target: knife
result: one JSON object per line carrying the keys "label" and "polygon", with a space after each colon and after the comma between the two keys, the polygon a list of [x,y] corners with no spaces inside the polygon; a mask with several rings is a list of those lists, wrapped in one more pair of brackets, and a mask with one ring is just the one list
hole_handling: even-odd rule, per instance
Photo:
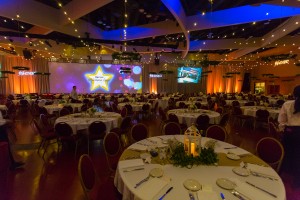
{"label": "knife", "polygon": [[276,198],[278,197],[274,194],[266,190],[251,183],[247,181],[245,182],[250,185],[251,185],[251,186],[260,190]]}
{"label": "knife", "polygon": [[170,187],[159,199],[160,200],[162,200],[173,188],[174,187]]}

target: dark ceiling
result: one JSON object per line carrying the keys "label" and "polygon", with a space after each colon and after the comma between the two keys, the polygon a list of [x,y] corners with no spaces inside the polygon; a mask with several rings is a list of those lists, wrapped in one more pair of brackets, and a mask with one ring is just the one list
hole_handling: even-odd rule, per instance
{"label": "dark ceiling", "polygon": [[[128,0],[126,6],[126,10],[128,14],[128,26],[135,26],[147,24],[167,20],[174,20],[173,16],[160,0],[153,0],[149,1],[141,0]],[[82,18],[83,19],[104,30],[110,30],[122,28],[124,27],[124,23],[125,7],[124,0],[116,0],[90,13]]]}
{"label": "dark ceiling", "polygon": [[271,0],[180,0],[181,3],[184,9],[187,16],[191,16],[193,15],[200,14],[203,12],[207,13],[209,12],[227,9],[246,5],[253,5],[270,1]]}
{"label": "dark ceiling", "polygon": [[[124,28],[124,20],[125,8],[129,17],[127,23],[129,27],[144,25],[168,20],[177,21],[161,0],[127,0],[126,6],[123,0],[112,0],[111,2],[79,18],[84,21],[91,24],[103,31],[109,31]],[[290,18],[285,18],[275,19],[264,21],[258,21],[254,23],[241,24],[203,30],[190,31],[190,41],[207,40],[236,39],[249,39],[253,37],[261,37],[276,28]],[[44,34],[29,35],[26,32],[35,26],[33,24],[21,22],[16,19],[5,18],[0,15],[0,35],[4,36],[19,37],[24,37],[26,35],[30,37],[46,40],[51,44],[58,44],[63,43],[77,47],[88,45],[112,44],[123,44],[123,41],[106,41],[82,36],[80,39],[73,35],[72,36],[55,31],[50,31]],[[206,13],[248,5],[256,5],[268,2],[272,0],[184,0],[180,0],[186,15],[189,16],[200,14],[205,11]],[[174,34],[155,36],[136,39],[127,42],[128,45],[137,46],[160,47],[172,48],[177,52],[176,48],[183,44],[184,45],[186,41],[184,34],[175,32]],[[32,0],[34,1],[62,11],[64,6],[73,1],[71,0]],[[210,53],[225,54],[235,50],[224,47],[224,49],[216,50],[203,51],[203,53]],[[300,28],[288,34],[291,36],[300,35]],[[257,52],[265,51],[263,48]],[[7,29],[11,30],[8,34]]]}

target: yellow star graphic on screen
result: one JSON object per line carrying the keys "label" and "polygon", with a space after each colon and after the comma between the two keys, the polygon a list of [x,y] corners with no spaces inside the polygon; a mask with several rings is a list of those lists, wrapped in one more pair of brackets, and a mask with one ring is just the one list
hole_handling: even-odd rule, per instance
{"label": "yellow star graphic on screen", "polygon": [[93,74],[88,74],[84,75],[90,80],[91,80],[92,84],[90,89],[91,91],[95,90],[99,88],[102,88],[107,91],[109,90],[108,85],[108,81],[112,79],[113,78],[113,74],[104,74],[101,67],[99,65],[95,73]]}

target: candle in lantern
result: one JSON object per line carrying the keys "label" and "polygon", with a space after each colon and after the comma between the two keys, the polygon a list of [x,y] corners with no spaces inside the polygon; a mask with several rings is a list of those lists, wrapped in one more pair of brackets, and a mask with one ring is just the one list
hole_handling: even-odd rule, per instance
{"label": "candle in lantern", "polygon": [[195,155],[195,151],[196,153],[195,147],[195,143],[191,143],[191,153],[194,157]]}

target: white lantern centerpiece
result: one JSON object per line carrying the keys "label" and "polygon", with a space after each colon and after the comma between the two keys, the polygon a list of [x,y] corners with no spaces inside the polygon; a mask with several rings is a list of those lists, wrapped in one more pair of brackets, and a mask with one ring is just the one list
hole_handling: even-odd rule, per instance
{"label": "white lantern centerpiece", "polygon": [[184,134],[184,149],[186,153],[186,154],[191,155],[195,157],[195,156],[199,156],[201,152],[201,135],[199,131],[193,123],[190,127],[188,127]]}

